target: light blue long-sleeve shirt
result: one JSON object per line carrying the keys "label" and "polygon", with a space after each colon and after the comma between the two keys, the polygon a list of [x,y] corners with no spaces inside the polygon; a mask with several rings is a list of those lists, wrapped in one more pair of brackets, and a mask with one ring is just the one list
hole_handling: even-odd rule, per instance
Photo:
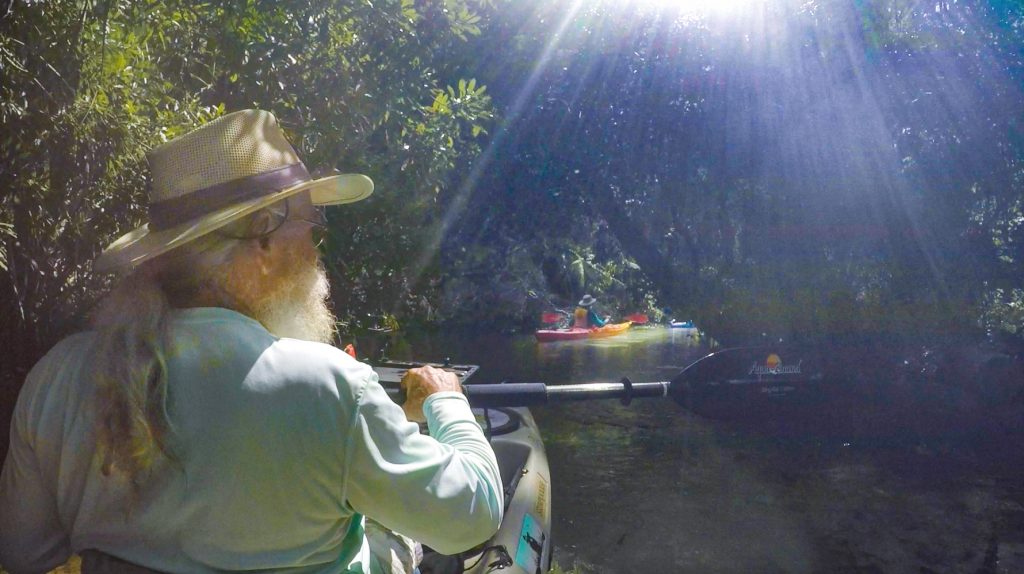
{"label": "light blue long-sleeve shirt", "polygon": [[0,564],[13,573],[45,571],[62,563],[74,552],[94,548],[145,567],[170,572],[205,572],[265,569],[307,573],[367,572],[371,570],[360,514],[448,554],[465,550],[489,538],[501,523],[502,488],[496,459],[463,395],[453,392],[435,393],[423,405],[431,436],[423,436],[388,397],[371,368],[330,345],[274,337],[256,321],[227,309],[200,308],[174,311],[168,357],[171,442],[179,463],[161,459],[135,495],[122,475],[102,476],[97,455],[95,389],[92,379],[96,337],[91,331],[63,340],[33,368],[20,394],[11,428],[11,445],[0,480]]}

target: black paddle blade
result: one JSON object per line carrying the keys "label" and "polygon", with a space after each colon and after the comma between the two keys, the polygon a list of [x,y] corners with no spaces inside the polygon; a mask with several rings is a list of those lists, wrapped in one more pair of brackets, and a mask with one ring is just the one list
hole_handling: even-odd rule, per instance
{"label": "black paddle blade", "polygon": [[709,354],[687,367],[671,381],[670,394],[676,402],[685,408],[706,416],[717,418],[730,418],[773,409],[781,405],[804,405],[821,400],[827,384],[824,360],[819,351],[812,347],[761,346],[726,349]]}

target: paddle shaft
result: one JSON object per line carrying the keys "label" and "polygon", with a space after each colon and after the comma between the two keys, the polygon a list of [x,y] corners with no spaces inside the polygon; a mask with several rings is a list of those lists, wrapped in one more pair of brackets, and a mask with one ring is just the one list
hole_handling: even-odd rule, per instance
{"label": "paddle shaft", "polygon": [[[564,402],[606,399],[620,399],[625,405],[635,398],[652,398],[669,396],[670,382],[653,382],[633,383],[626,379],[617,383],[596,383],[550,386],[540,383],[467,384],[463,388],[471,406],[480,408],[509,407],[525,407]],[[396,389],[389,389],[388,393],[398,398],[401,403],[405,394]]]}
{"label": "paddle shaft", "polygon": [[[779,397],[792,395],[801,388],[816,389],[824,379],[818,353],[793,348],[775,347],[746,347],[722,350],[709,354],[686,367],[671,381],[633,383],[625,378],[618,382],[577,384],[549,386],[543,383],[465,384],[463,389],[471,405],[475,407],[526,407],[562,402],[608,399],[620,399],[623,404],[629,404],[633,398],[670,397],[682,406],[690,408],[689,401],[700,395],[708,394],[731,397],[724,400],[750,400],[761,403],[776,401]],[[388,389],[393,399],[400,404],[405,400],[404,392],[399,389]]]}

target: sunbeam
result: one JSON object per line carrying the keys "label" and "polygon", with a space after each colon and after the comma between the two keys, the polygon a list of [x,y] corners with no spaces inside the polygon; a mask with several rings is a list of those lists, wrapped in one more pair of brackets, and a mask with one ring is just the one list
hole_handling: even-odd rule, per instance
{"label": "sunbeam", "polygon": [[761,0],[633,0],[633,4],[642,9],[668,10],[675,10],[681,13],[711,13],[722,14],[739,12]]}
{"label": "sunbeam", "polygon": [[570,9],[566,10],[565,15],[531,72],[527,81],[519,91],[509,107],[503,122],[485,150],[475,162],[471,171],[461,183],[448,209],[442,217],[442,221],[431,240],[425,245],[412,269],[410,285],[415,285],[430,262],[436,255],[446,235],[454,223],[463,214],[476,187],[485,171],[491,166],[497,152],[507,137],[510,129],[521,115],[537,88],[538,82],[547,68],[567,28],[574,20],[585,0],[574,0]]}

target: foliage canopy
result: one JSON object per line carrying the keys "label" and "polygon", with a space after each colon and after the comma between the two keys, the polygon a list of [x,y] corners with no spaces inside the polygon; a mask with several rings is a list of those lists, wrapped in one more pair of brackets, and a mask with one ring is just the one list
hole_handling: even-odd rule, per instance
{"label": "foliage canopy", "polygon": [[527,327],[543,310],[572,304],[584,291],[599,295],[612,311],[657,313],[669,306],[727,341],[762,333],[912,333],[984,328],[1019,333],[1023,316],[1024,216],[1022,10],[1020,3],[973,1],[925,5],[896,0],[749,3],[741,13],[695,12],[634,2],[561,3],[538,0],[385,0],[373,2],[291,0],[280,2],[60,2],[11,4],[0,37],[0,121],[4,177],[0,195],[0,317],[21,371],[77,324],[106,284],[87,264],[108,241],[144,220],[144,150],[228,111],[257,106],[276,112],[310,167],[367,172],[378,184],[373,200],[334,213],[327,255],[338,313],[348,327],[413,320]]}

